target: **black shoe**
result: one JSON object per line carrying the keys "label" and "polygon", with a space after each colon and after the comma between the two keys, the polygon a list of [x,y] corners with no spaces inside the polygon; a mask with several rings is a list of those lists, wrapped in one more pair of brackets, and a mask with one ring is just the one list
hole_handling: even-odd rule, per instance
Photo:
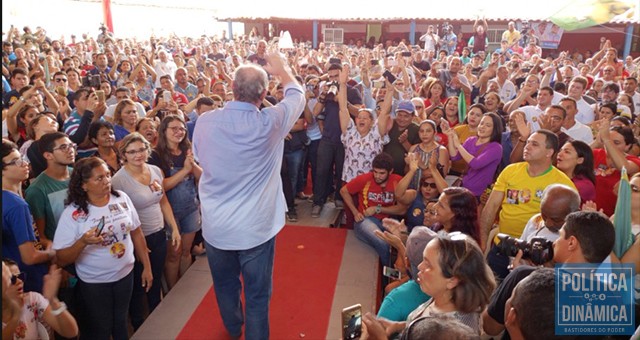
{"label": "black shoe", "polygon": [[286,215],[289,222],[297,222],[298,220],[297,214],[295,210],[291,209],[287,212],[287,214]]}

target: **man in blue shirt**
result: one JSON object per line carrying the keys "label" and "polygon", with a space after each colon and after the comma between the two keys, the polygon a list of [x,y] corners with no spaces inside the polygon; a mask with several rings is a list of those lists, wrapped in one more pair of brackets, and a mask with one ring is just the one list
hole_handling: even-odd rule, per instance
{"label": "man in blue shirt", "polygon": [[[268,64],[263,68],[254,64],[241,66],[236,70],[233,85],[234,101],[229,102],[223,108],[199,117],[194,131],[193,142],[194,155],[203,169],[199,187],[202,209],[202,229],[219,309],[226,329],[232,337],[239,337],[245,323],[245,338],[250,339],[269,339],[269,302],[272,290],[272,277],[274,258],[275,236],[284,227],[286,206],[280,173],[284,151],[284,140],[303,110],[305,103],[304,91],[295,81],[289,67],[281,56],[276,54],[268,56]],[[264,68],[274,77],[279,77],[284,88],[284,100],[271,107],[259,109],[267,93],[268,79]],[[240,299],[241,287],[240,274],[243,278],[246,306],[244,315]]]}

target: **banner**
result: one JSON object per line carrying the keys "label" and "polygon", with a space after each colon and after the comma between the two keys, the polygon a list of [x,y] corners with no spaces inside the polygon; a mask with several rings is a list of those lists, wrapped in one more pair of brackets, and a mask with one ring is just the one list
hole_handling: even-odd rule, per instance
{"label": "banner", "polygon": [[104,25],[106,26],[108,31],[112,33],[114,32],[112,20],[111,5],[111,0],[102,0],[103,13]]}
{"label": "banner", "polygon": [[[538,46],[544,49],[557,49],[563,34],[564,30],[559,26],[553,23],[547,22],[530,22],[528,30],[529,37],[535,37]],[[524,34],[523,29],[521,27],[521,33]]]}
{"label": "banner", "polygon": [[564,29],[570,31],[606,23],[616,18],[627,19],[637,18],[638,12],[638,0],[574,0],[567,6],[551,17],[550,20]]}

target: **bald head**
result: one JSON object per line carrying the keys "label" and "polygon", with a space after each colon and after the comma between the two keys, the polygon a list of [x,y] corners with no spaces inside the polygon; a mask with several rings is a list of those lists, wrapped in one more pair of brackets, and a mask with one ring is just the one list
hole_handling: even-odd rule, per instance
{"label": "bald head", "polygon": [[577,191],[563,184],[554,184],[547,187],[543,193],[541,203],[541,214],[547,227],[552,230],[559,230],[564,222],[564,220],[567,215],[580,209],[581,199]]}

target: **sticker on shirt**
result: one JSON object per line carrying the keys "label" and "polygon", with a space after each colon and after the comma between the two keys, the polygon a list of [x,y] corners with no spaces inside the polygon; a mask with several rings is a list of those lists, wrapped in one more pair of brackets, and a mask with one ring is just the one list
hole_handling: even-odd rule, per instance
{"label": "sticker on shirt", "polygon": [[126,211],[130,210],[129,209],[128,206],[126,202],[119,202],[119,205]]}
{"label": "sticker on shirt", "polygon": [[113,257],[118,258],[118,259],[123,257],[125,253],[126,249],[124,244],[121,242],[117,242],[113,244],[110,249],[110,253]]}
{"label": "sticker on shirt", "polygon": [[119,205],[117,204],[109,204],[108,206],[110,214],[116,214],[122,212],[122,211]]}
{"label": "sticker on shirt", "polygon": [[156,179],[154,179],[152,183],[149,185],[150,191],[157,194],[155,195],[162,196],[163,192],[163,190],[162,186],[158,180]]}
{"label": "sticker on shirt", "polygon": [[79,222],[83,222],[87,221],[88,215],[81,209],[76,209],[72,214],[73,221],[74,220]]}
{"label": "sticker on shirt", "polygon": [[416,217],[420,216],[423,212],[423,210],[419,208],[414,208],[413,212],[412,213],[413,216]]}
{"label": "sticker on shirt", "polygon": [[531,191],[528,189],[519,190],[511,189],[507,189],[507,196],[506,200],[507,204],[525,204],[531,201]]}

